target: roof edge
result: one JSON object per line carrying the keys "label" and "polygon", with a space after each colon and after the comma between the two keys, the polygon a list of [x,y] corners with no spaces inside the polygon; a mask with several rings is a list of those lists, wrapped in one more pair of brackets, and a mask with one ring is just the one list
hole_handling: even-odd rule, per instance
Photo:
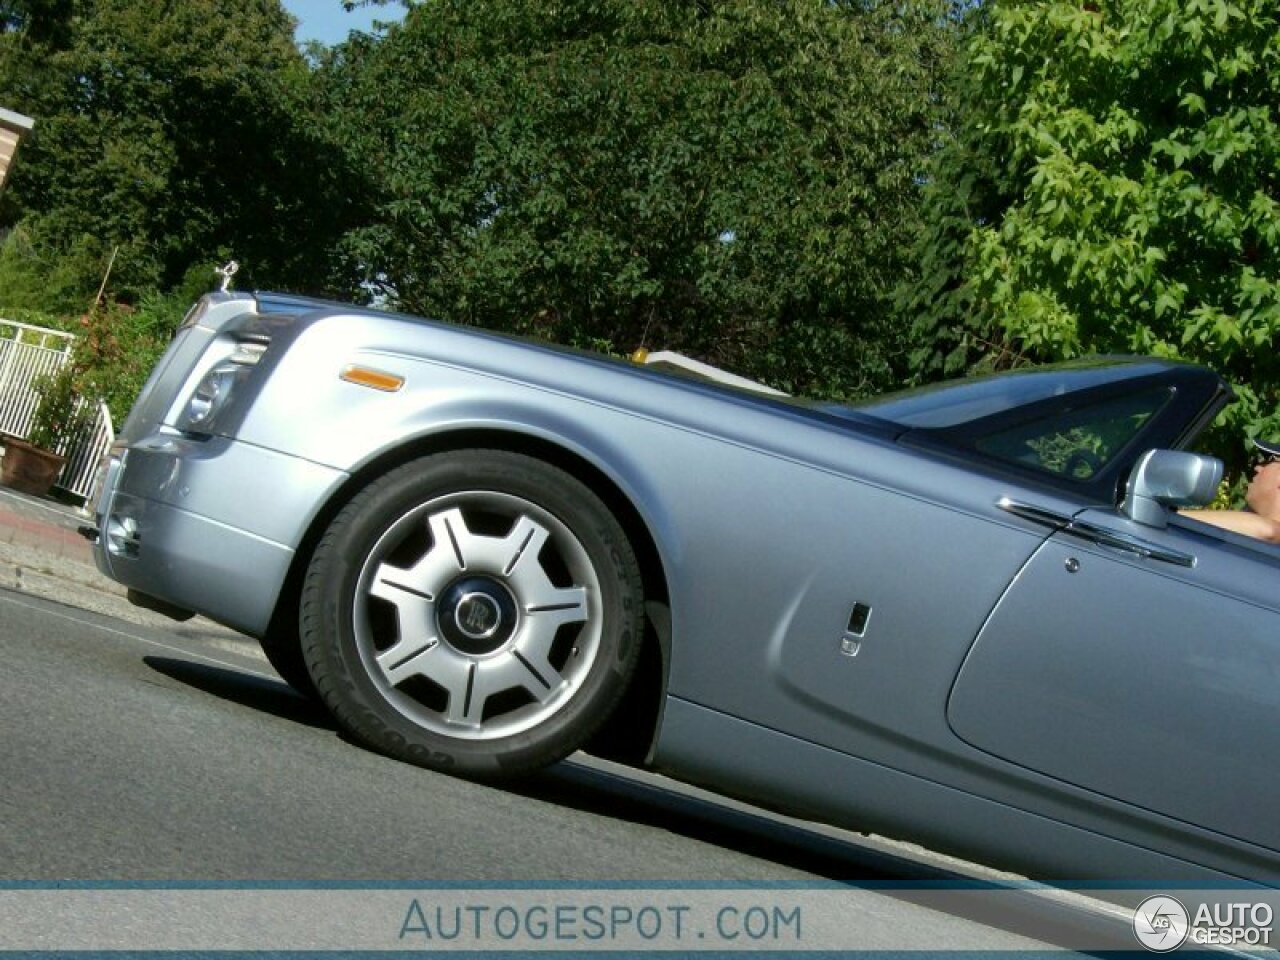
{"label": "roof edge", "polygon": [[11,130],[21,136],[30,132],[34,126],[35,120],[19,113],[0,107],[0,126]]}

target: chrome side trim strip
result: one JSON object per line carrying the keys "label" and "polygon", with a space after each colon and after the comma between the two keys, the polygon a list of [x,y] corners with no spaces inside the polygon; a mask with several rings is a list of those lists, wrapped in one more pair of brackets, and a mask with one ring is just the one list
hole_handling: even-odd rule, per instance
{"label": "chrome side trim strip", "polygon": [[1073,521],[1064,532],[1089,541],[1135,554],[1147,558],[1190,568],[1196,565],[1196,556],[1167,549],[1130,535],[1110,530],[1085,522]]}
{"label": "chrome side trim strip", "polygon": [[995,503],[1000,509],[1029,521],[1053,528],[1055,532],[1060,532],[1108,547],[1121,550],[1146,558],[1190,568],[1196,565],[1196,556],[1164,548],[1132,535],[1107,529],[1045,508],[1003,497]]}

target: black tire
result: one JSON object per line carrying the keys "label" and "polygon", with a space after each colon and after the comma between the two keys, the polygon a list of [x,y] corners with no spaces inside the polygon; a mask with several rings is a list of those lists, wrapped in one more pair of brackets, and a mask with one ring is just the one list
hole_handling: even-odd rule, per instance
{"label": "black tire", "polygon": [[308,700],[319,702],[321,698],[313,682],[302,654],[296,616],[286,625],[278,625],[274,622],[265,635],[259,638],[259,644],[270,665],[293,690]]}
{"label": "black tire", "polygon": [[638,563],[623,531],[604,503],[576,478],[540,460],[502,451],[472,450],[426,457],[397,468],[365,488],[338,514],[316,549],[305,578],[301,606],[302,653],[314,685],[343,728],[374,749],[423,766],[485,779],[520,775],[558,761],[584,744],[617,704],[635,668],[641,642],[642,594]]}

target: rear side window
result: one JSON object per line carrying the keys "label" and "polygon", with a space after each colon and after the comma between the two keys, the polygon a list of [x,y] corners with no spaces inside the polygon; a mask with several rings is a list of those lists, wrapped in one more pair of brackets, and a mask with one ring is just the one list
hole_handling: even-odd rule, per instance
{"label": "rear side window", "polygon": [[1133,442],[1173,395],[1169,388],[1154,388],[1147,391],[1113,398],[1080,408],[1055,411],[1051,414],[1012,425],[1004,424],[994,431],[972,437],[969,442],[979,452],[990,457],[1064,479],[1085,482],[1092,479]]}

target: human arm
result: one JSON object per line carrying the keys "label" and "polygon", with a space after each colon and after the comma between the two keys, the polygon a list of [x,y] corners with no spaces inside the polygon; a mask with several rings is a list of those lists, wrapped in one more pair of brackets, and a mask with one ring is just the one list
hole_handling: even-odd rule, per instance
{"label": "human arm", "polygon": [[1280,523],[1253,512],[1241,510],[1182,510],[1180,515],[1267,542],[1280,544]]}

